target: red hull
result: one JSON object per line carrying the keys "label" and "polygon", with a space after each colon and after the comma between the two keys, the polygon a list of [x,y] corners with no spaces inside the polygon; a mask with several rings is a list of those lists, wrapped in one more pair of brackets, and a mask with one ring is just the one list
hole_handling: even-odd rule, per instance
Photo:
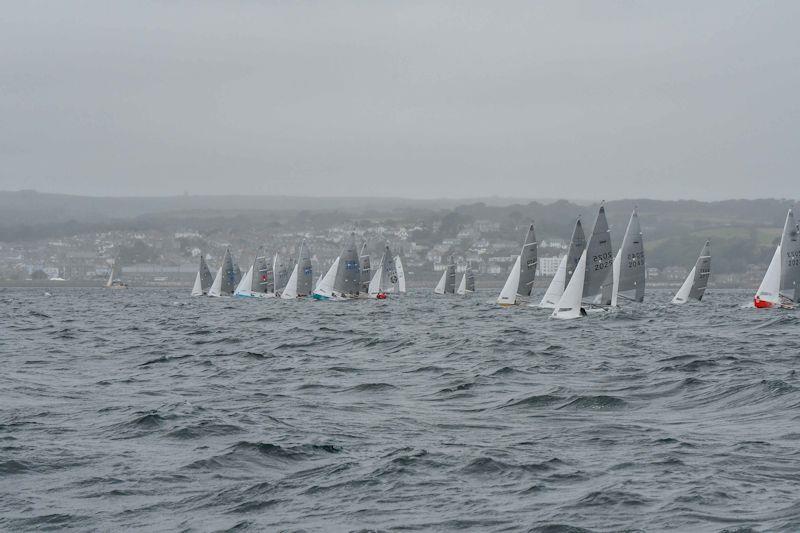
{"label": "red hull", "polygon": [[775,305],[774,304],[770,302],[761,300],[761,299],[756,296],[754,299],[754,304],[756,308],[771,308]]}

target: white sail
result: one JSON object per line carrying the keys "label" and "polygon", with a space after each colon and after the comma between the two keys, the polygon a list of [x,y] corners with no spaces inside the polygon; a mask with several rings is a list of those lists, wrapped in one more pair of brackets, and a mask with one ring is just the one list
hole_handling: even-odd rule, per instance
{"label": "white sail", "polygon": [[251,286],[252,288],[253,274],[254,270],[252,264],[246,273],[246,274],[242,277],[234,291],[234,296],[252,296]]}
{"label": "white sail", "polygon": [[465,269],[464,273],[456,292],[459,295],[465,295],[466,293],[467,275],[467,271],[469,271]]}
{"label": "white sail", "polygon": [[369,295],[376,295],[385,289],[381,286],[381,282],[384,270],[384,263],[386,256],[385,252],[379,263],[375,269],[368,286],[368,291],[367,291]]}
{"label": "white sail", "polygon": [[768,268],[755,296],[756,304],[758,306],[760,302],[765,302],[765,307],[770,305],[778,306],[781,304],[780,291],[781,269],[781,245],[777,246]]}
{"label": "white sail", "polygon": [[294,299],[298,297],[298,264],[295,264],[286,286],[281,294],[281,299]]}
{"label": "white sail", "polygon": [[108,281],[107,279],[106,287],[111,287],[113,283],[115,274],[115,268],[112,264],[111,272],[110,270]]}
{"label": "white sail", "polygon": [[676,294],[672,301],[673,304],[681,304],[685,303],[689,300],[689,296],[695,279],[696,267],[693,267],[689,273],[686,279]]}
{"label": "white sail", "polygon": [[202,296],[203,294],[202,288],[201,273],[198,271],[191,293],[191,296]]}
{"label": "white sail", "polygon": [[517,300],[517,290],[519,285],[519,281],[521,269],[521,256],[517,256],[516,260],[510,272],[498,298],[497,303],[502,306],[508,306],[516,304]]}
{"label": "white sail", "polygon": [[398,280],[397,285],[397,289],[399,293],[406,293],[406,283],[405,279],[404,270],[401,259],[398,254],[395,258],[395,266]]}
{"label": "white sail", "polygon": [[561,319],[572,319],[579,318],[581,314],[582,294],[583,296],[587,252],[584,250],[578,263],[577,268],[552,314],[552,318]]}
{"label": "white sail", "polygon": [[324,298],[331,298],[333,295],[334,284],[339,265],[340,259],[338,256],[325,275],[320,281],[313,295]]}
{"label": "white sail", "polygon": [[223,278],[223,266],[220,266],[215,277],[211,287],[208,292],[208,296],[215,297],[220,297]]}
{"label": "white sail", "polygon": [[620,277],[621,263],[621,259],[622,249],[619,249],[614,259],[612,267],[612,286],[611,307],[618,307],[618,298]]}
{"label": "white sail", "polygon": [[540,308],[545,308],[554,309],[557,305],[564,291],[567,274],[567,255],[562,257],[555,275],[548,288],[539,305]]}
{"label": "white sail", "polygon": [[439,294],[445,294],[445,288],[447,280],[448,269],[446,267],[443,272],[442,276],[434,289],[434,293]]}

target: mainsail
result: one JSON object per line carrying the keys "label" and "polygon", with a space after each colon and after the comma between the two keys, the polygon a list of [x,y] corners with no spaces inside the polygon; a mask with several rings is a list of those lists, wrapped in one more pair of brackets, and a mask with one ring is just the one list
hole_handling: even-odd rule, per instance
{"label": "mainsail", "polygon": [[548,288],[539,305],[542,308],[549,308],[554,309],[557,305],[559,300],[564,292],[567,275],[567,267],[566,269],[568,255],[562,257],[557,270]]}
{"label": "mainsail", "polygon": [[309,250],[305,240],[302,240],[298,254],[297,269],[297,296],[308,296],[312,291],[312,265]]}
{"label": "mainsail", "polygon": [[284,259],[279,252],[276,252],[274,256],[273,263],[274,292],[279,295],[286,285],[290,274],[289,268]]}
{"label": "mainsail", "polygon": [[371,270],[370,257],[367,251],[367,243],[365,239],[362,245],[359,255],[360,281],[360,292],[364,294],[368,294],[368,289],[371,278]]}
{"label": "mainsail", "polygon": [[581,218],[578,216],[573,231],[567,256],[566,269],[566,273],[564,283],[564,287],[561,288],[563,293],[573,274],[577,269],[577,265],[582,254],[586,247],[585,235],[582,227]]}
{"label": "mainsail", "polygon": [[645,282],[645,258],[643,246],[643,237],[639,222],[637,209],[633,209],[620,249],[616,255],[613,265],[613,284],[611,305],[617,307],[619,299],[640,302],[644,300]]}
{"label": "mainsail", "polygon": [[260,248],[254,263],[254,278],[251,285],[251,290],[256,293],[274,295],[274,285],[273,274],[269,266],[266,255],[265,256]]}
{"label": "mainsail", "polygon": [[538,259],[538,244],[535,237],[534,224],[530,223],[520,255],[521,259],[520,264],[520,275],[518,284],[517,295],[524,297],[529,297],[533,288]]}
{"label": "mainsail", "polygon": [[587,251],[584,250],[579,259],[576,269],[577,275],[572,276],[552,314],[552,318],[563,319],[573,319],[578,318],[583,315],[582,306],[582,297],[584,290],[585,275],[580,274],[586,270],[587,258]]}
{"label": "mainsail", "polygon": [[333,289],[335,295],[342,297],[358,297],[361,285],[361,278],[358,251],[356,247],[355,234],[351,234],[350,242],[345,247],[339,257],[339,262]]}
{"label": "mainsail", "polygon": [[710,241],[707,240],[703,247],[699,256],[694,266],[671,302],[675,304],[682,304],[688,302],[691,298],[700,302],[706,289],[711,267],[711,262]]}
{"label": "mainsail", "polygon": [[583,300],[590,305],[607,306],[611,304],[611,297],[613,281],[612,271],[613,257],[610,234],[603,203],[601,204],[587,248],[583,294]]}
{"label": "mainsail", "polygon": [[787,214],[786,220],[781,240],[781,267],[780,294],[785,304],[793,305],[797,303],[800,292],[797,287],[800,285],[800,237],[798,234],[798,228],[794,218],[791,208]]}
{"label": "mainsail", "polygon": [[465,275],[465,292],[475,292],[475,279],[474,272],[469,264],[468,264],[466,268]]}

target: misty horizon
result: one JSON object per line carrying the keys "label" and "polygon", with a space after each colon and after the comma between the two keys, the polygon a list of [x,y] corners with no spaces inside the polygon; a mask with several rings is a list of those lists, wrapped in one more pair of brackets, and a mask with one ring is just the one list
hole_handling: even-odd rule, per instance
{"label": "misty horizon", "polygon": [[372,3],[325,5],[227,3],[223,4],[107,3],[89,1],[80,5],[27,3],[11,5],[0,22],[0,55],[6,68],[0,75],[4,127],[0,129],[0,188],[98,196],[255,195],[334,197],[395,197],[416,199],[496,197],[585,200],[633,197],[709,200],[796,197],[796,139],[799,37],[794,28],[800,5],[784,1],[765,8],[746,2],[709,2],[700,4],[562,3],[526,5]]}

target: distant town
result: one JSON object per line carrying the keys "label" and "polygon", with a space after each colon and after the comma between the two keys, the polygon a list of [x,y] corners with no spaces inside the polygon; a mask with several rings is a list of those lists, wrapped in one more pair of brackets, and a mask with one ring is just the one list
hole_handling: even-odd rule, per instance
{"label": "distant town", "polygon": [[[536,286],[543,286],[553,276],[566,249],[574,219],[581,213],[586,231],[590,233],[597,207],[566,202],[530,202],[526,204],[480,201],[436,208],[428,202],[358,199],[328,209],[325,199],[308,199],[313,205],[270,206],[263,209],[252,208],[252,201],[240,209],[214,205],[214,197],[202,197],[208,205],[185,207],[186,199],[176,198],[174,207],[159,200],[157,210],[148,211],[146,199],[136,199],[137,209],[89,209],[83,213],[68,206],[86,198],[22,192],[0,193],[0,207],[12,205],[22,193],[34,201],[26,203],[39,217],[16,217],[5,208],[0,216],[0,279],[4,284],[44,281],[101,284],[108,276],[113,262],[122,268],[124,279],[134,285],[191,285],[201,253],[214,269],[228,247],[244,270],[260,248],[267,254],[279,253],[294,259],[299,242],[305,238],[310,247],[316,278],[339,254],[344,239],[353,232],[378,256],[385,242],[404,258],[409,286],[431,285],[453,254],[460,272],[469,264],[477,274],[478,288],[500,286],[518,253],[528,224],[535,221],[539,256]],[[644,233],[648,284],[671,286],[683,281],[706,237],[712,239],[712,287],[756,287],[768,263],[771,248],[780,236],[781,218],[792,201],[763,200],[708,204],[638,200],[607,203],[615,247],[620,242],[631,207],[638,204]],[[763,212],[758,202],[772,202],[775,208]],[[118,203],[118,199],[95,199],[95,204]],[[56,207],[35,206],[36,199]],[[776,214],[765,219],[761,214]]]}

